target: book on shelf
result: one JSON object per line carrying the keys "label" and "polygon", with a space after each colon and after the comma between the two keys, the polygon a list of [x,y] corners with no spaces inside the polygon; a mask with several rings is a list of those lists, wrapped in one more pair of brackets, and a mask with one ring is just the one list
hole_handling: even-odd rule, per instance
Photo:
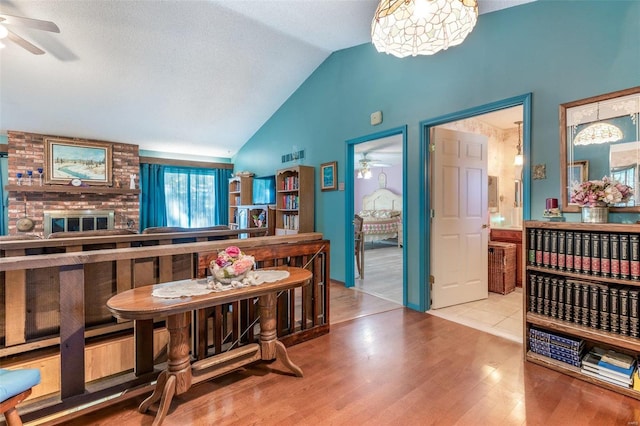
{"label": "book on shelf", "polygon": [[583,232],[582,235],[582,273],[586,274],[590,274],[592,272],[591,265],[591,233]]}
{"label": "book on shelf", "polygon": [[565,251],[566,243],[566,231],[558,231],[558,235],[557,239],[558,243],[557,250],[557,265],[559,270],[564,271],[566,268],[566,249]]}
{"label": "book on shelf", "polygon": [[620,279],[630,279],[630,254],[629,250],[630,246],[629,235],[627,234],[621,234],[619,247],[620,253],[619,257],[620,261]]}
{"label": "book on shelf", "polygon": [[591,274],[597,276],[601,275],[601,238],[600,234],[596,233],[591,233]]}
{"label": "book on shelf", "polygon": [[575,231],[574,236],[574,245],[573,249],[574,253],[573,258],[573,267],[575,272],[580,273],[582,270],[582,241],[583,241],[581,233]]}
{"label": "book on shelf", "polygon": [[550,234],[550,254],[549,258],[550,258],[549,262],[552,269],[558,269],[558,240],[557,231],[551,229]]}
{"label": "book on shelf", "polygon": [[610,238],[609,234],[605,233],[600,235],[600,254],[601,258],[600,267],[600,272],[601,276],[606,277],[610,277],[611,271],[610,267],[611,263],[610,258]]}
{"label": "book on shelf", "polygon": [[624,380],[620,380],[606,376],[588,369],[582,368],[581,373],[594,378],[601,380],[605,382],[625,388],[630,388],[633,381],[632,379],[630,383],[626,383]]}
{"label": "book on shelf", "polygon": [[535,248],[536,246],[535,259],[535,265],[538,266],[542,266],[543,264],[543,254],[542,256],[543,248],[543,230],[541,229],[536,229],[536,241]]}
{"label": "book on shelf", "polygon": [[632,367],[636,364],[636,359],[632,356],[612,350],[609,350],[602,353],[600,361],[608,364],[614,366],[624,369],[628,369]]}
{"label": "book on shelf", "polygon": [[619,259],[620,252],[619,248],[620,244],[619,234],[610,234],[610,272],[612,278],[620,278],[620,257]]}
{"label": "book on shelf", "polygon": [[568,231],[566,233],[565,262],[566,264],[566,270],[570,272],[574,272],[574,262],[573,251],[574,243],[573,245],[574,237],[574,232]]}
{"label": "book on shelf", "polygon": [[640,236],[637,234],[631,234],[629,240],[630,244],[629,248],[630,252],[630,278],[633,280],[640,280]]}
{"label": "book on shelf", "polygon": [[550,261],[551,247],[551,231],[546,228],[543,232],[543,238],[542,261],[542,266],[547,267],[547,268],[551,267]]}

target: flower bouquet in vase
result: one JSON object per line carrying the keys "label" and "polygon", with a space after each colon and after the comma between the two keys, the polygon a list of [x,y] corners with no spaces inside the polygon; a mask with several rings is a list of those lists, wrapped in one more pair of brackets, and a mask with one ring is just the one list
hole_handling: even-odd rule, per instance
{"label": "flower bouquet in vase", "polygon": [[210,270],[215,281],[225,284],[230,284],[235,281],[241,282],[252,269],[255,263],[254,256],[246,255],[236,246],[229,246],[223,251],[218,252],[217,258],[210,263]]}
{"label": "flower bouquet in vase", "polygon": [[582,209],[582,221],[587,222],[606,223],[608,220],[608,210],[610,206],[621,203],[627,203],[633,196],[633,189],[629,186],[606,176],[600,180],[596,180],[581,182],[575,182],[572,187],[571,198],[571,202],[579,205]]}

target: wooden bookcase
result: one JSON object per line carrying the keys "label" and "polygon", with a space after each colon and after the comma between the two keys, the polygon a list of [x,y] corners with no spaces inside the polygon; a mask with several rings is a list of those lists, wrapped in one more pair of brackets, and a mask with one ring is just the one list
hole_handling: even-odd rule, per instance
{"label": "wooden bookcase", "polygon": [[276,227],[275,231],[276,235],[284,235],[301,233],[314,231],[314,174],[315,172],[314,167],[298,165],[285,169],[278,170],[276,174]]}
{"label": "wooden bookcase", "polygon": [[238,216],[238,206],[251,204],[253,199],[252,191],[253,189],[253,176],[237,176],[229,179],[229,189],[228,193],[229,199],[229,215],[228,220],[230,229],[239,229]]}
{"label": "wooden bookcase", "polygon": [[[633,389],[614,385],[582,373],[579,367],[532,352],[528,334],[531,328],[585,341],[586,350],[594,346],[613,350],[637,357],[640,353],[638,292],[640,288],[640,250],[637,244],[633,246],[632,240],[638,241],[640,234],[640,225],[630,224],[603,224],[527,221],[523,231],[523,261],[525,265],[525,277],[523,285],[523,298],[525,359],[633,398],[640,399],[640,392]],[[589,261],[586,267],[583,262],[579,270],[571,266],[576,264],[575,242],[579,235],[583,247],[586,240],[589,244]],[[622,244],[618,245],[618,262],[610,256],[614,253],[612,241],[618,240],[620,236],[628,237],[629,245],[624,250]],[[614,273],[602,273],[607,269],[614,272],[618,268],[612,267],[619,262],[622,277]],[[602,236],[607,241],[609,256],[603,251]],[[573,241],[571,256],[568,252],[570,234]],[[623,304],[621,289],[627,296],[627,305]],[[599,256],[593,256],[596,245]],[[581,246],[580,254],[587,257]],[[573,298],[569,308],[568,296]],[[579,301],[575,305],[577,292]]]}

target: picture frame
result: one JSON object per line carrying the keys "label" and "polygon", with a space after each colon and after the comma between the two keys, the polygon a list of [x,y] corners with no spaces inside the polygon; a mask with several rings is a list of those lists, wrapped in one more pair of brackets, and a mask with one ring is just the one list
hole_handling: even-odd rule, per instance
{"label": "picture frame", "polygon": [[589,160],[582,160],[580,161],[574,161],[569,163],[567,167],[567,184],[568,182],[567,191],[567,200],[569,204],[576,205],[575,203],[570,203],[572,188],[574,182],[583,182],[588,180],[588,172]]}
{"label": "picture frame", "polygon": [[322,163],[320,167],[321,179],[321,191],[326,191],[337,190],[337,161],[333,161],[326,163]]}
{"label": "picture frame", "polygon": [[44,180],[46,184],[70,184],[72,180],[81,182],[83,186],[88,185],[95,185],[112,186],[112,144],[99,142],[80,141],[58,138],[44,138],[44,145]]}

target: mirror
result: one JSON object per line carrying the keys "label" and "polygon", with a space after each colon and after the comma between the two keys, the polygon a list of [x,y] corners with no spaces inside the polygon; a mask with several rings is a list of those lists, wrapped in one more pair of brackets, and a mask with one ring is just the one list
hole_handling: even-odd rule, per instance
{"label": "mirror", "polygon": [[576,182],[600,179],[605,176],[609,176],[634,188],[634,197],[628,202],[611,207],[612,211],[627,212],[640,212],[640,86],[567,103],[560,105],[560,127],[561,207],[563,212],[580,212],[580,207],[575,204],[570,204],[570,194],[572,185]]}

